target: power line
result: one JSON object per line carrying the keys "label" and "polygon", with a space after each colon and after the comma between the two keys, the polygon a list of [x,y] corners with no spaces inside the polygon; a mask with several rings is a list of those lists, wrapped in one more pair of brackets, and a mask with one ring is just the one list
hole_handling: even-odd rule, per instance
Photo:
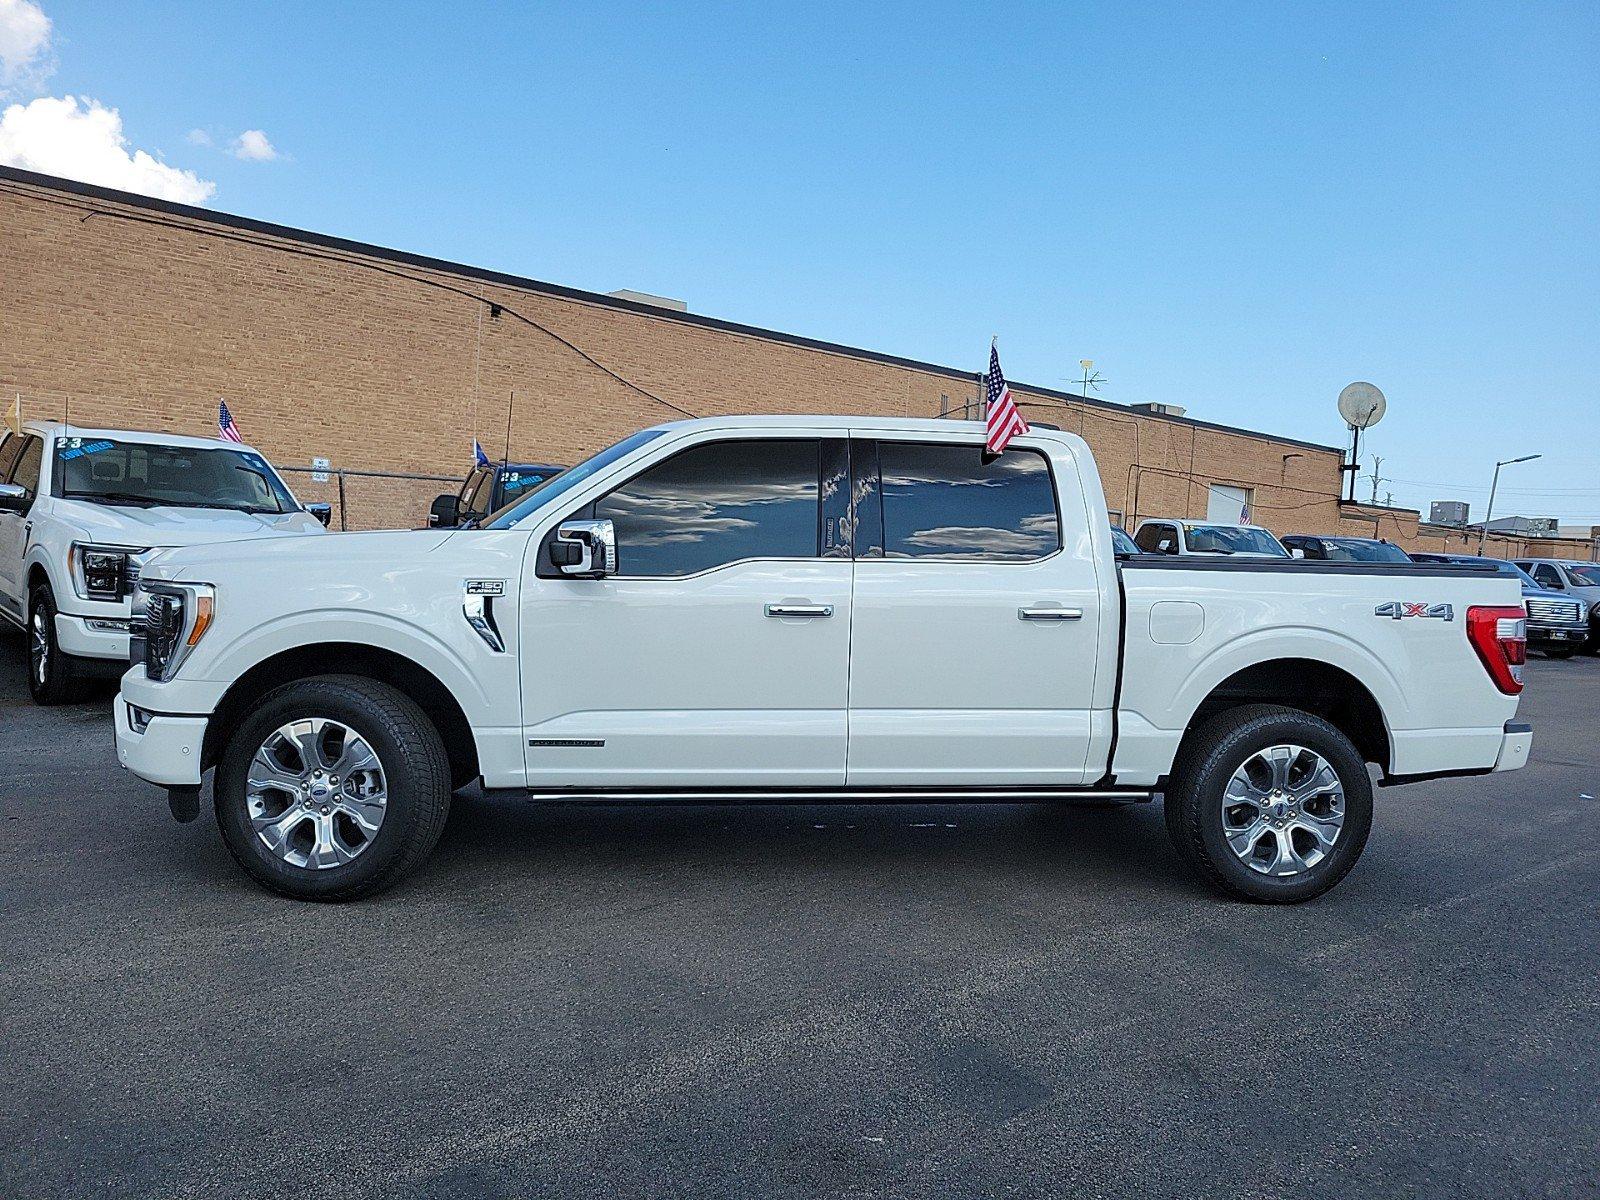
{"label": "power line", "polygon": [[238,243],[253,247],[367,270],[458,295],[489,307],[491,317],[506,314],[554,340],[606,375],[633,391],[686,417],[695,418],[695,414],[624,377],[563,336],[505,303],[452,284],[392,268],[361,258],[298,246],[284,245],[263,237],[249,237],[220,230],[191,225],[177,220],[107,210],[56,197],[42,196],[22,188],[3,184],[0,189],[15,195],[84,212],[80,224],[95,216],[151,225]]}

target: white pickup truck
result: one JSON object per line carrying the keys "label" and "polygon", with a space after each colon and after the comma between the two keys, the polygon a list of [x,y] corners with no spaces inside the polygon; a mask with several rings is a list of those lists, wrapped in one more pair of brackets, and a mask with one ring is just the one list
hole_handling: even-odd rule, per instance
{"label": "white pickup truck", "polygon": [[441,832],[454,790],[473,781],[547,801],[601,796],[648,800],[1134,801],[1164,794],[1167,824],[1182,857],[1227,894],[1269,902],[1305,900],[1335,885],[1360,855],[1373,816],[1372,763],[1384,783],[1512,770],[1525,764],[1532,732],[1514,720],[1526,642],[1516,582],[1472,567],[1115,555],[1098,470],[1083,440],[1038,429],[991,461],[976,423],[801,416],[694,420],[643,430],[551,480],[470,530],[370,533],[174,550],[149,560],[139,583],[147,612],[115,710],[119,759],[141,777],[167,787],[174,816],[193,820],[208,769],[221,833],[240,865],[265,886],[299,898],[346,899],[392,884],[423,861]]}
{"label": "white pickup truck", "polygon": [[324,531],[328,507],[302,508],[274,469],[251,447],[229,441],[112,429],[90,429],[58,423],[29,422],[0,436],[0,616],[28,631],[30,692],[38,704],[56,704],[77,698],[101,664],[126,664],[129,644],[130,595],[144,561],[159,549],[241,538]]}

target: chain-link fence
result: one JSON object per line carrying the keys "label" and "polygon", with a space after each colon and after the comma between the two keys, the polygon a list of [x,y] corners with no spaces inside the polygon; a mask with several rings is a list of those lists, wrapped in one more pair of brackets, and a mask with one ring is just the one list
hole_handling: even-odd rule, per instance
{"label": "chain-link fence", "polygon": [[330,529],[357,530],[420,528],[427,524],[430,504],[439,493],[457,493],[465,477],[329,467],[299,467],[274,464],[276,470],[285,475],[296,495],[304,503],[328,503],[332,510]]}

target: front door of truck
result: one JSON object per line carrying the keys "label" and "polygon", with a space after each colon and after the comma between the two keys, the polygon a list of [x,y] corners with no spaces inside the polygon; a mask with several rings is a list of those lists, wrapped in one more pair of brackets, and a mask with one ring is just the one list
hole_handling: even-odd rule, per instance
{"label": "front door of truck", "polygon": [[[27,616],[27,574],[23,559],[27,551],[30,522],[27,512],[0,511],[0,608],[19,621]],[[0,448],[0,481],[21,487],[32,497],[37,495],[41,474],[43,443],[38,437],[9,435]]]}
{"label": "front door of truck", "polygon": [[562,518],[613,522],[617,557],[615,573],[599,580],[563,577],[549,559],[553,529],[531,541],[522,597],[522,685],[528,782],[531,788],[835,787],[844,783],[852,563],[824,516],[845,499],[845,441],[763,431],[700,441],[666,454],[605,494],[581,501]]}
{"label": "front door of truck", "polygon": [[[1096,559],[1084,521],[1080,482],[1070,458],[1053,464],[1041,451],[1014,446],[992,462],[970,441],[885,440],[854,442],[857,556],[853,611],[848,783],[854,786],[1070,786],[1092,781],[1089,747],[1098,735],[1095,699],[1101,615]],[[1058,489],[1075,500],[1060,512]]]}

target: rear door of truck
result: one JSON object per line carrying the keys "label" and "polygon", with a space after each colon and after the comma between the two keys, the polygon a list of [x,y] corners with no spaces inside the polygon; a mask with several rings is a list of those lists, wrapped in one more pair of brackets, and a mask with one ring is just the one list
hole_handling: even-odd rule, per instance
{"label": "rear door of truck", "polygon": [[1101,611],[1101,539],[1091,539],[1077,461],[1059,442],[1018,443],[990,462],[970,432],[896,434],[878,431],[851,440],[856,521],[847,783],[856,786],[1075,786],[1098,779],[1105,764],[1088,760],[1097,725],[1094,707],[1102,620],[1115,620]]}

